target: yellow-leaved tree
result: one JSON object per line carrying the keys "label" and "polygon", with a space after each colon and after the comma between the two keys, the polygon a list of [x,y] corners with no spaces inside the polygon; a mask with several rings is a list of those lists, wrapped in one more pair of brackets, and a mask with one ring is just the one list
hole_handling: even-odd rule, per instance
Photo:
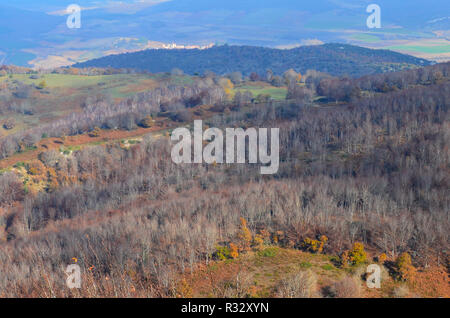
{"label": "yellow-leaved tree", "polygon": [[231,98],[234,86],[230,79],[226,78],[221,78],[219,82],[222,87],[224,90],[228,98]]}
{"label": "yellow-leaved tree", "polygon": [[247,225],[247,221],[243,218],[241,216],[240,221],[240,228],[238,234],[239,247],[241,251],[248,251],[250,248],[252,241],[252,236],[251,232],[248,228]]}
{"label": "yellow-leaved tree", "polygon": [[357,265],[361,263],[365,262],[366,258],[366,253],[364,250],[364,244],[362,243],[357,242],[355,243],[354,243],[353,247],[349,254],[349,258],[350,262],[354,265]]}
{"label": "yellow-leaved tree", "polygon": [[404,281],[409,280],[413,280],[415,276],[416,272],[416,268],[412,265],[412,260],[410,255],[406,252],[404,252],[397,258],[395,263],[395,267],[397,274],[399,280],[403,280]]}
{"label": "yellow-leaved tree", "polygon": [[231,243],[230,244],[230,257],[234,259],[238,257],[239,255],[238,248],[235,244]]}
{"label": "yellow-leaved tree", "polygon": [[355,242],[351,250],[347,250],[342,253],[340,257],[341,259],[341,264],[344,268],[345,267],[350,263],[353,265],[357,265],[362,263],[366,261],[366,257],[367,257],[366,253],[364,250],[364,245],[363,243]]}

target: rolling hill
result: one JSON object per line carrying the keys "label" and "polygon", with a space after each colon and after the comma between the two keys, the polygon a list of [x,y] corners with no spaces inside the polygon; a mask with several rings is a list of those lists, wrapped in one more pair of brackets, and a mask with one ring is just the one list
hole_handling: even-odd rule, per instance
{"label": "rolling hill", "polygon": [[309,69],[325,72],[338,76],[343,75],[356,76],[400,70],[406,68],[429,65],[430,61],[386,50],[376,50],[343,44],[326,44],[315,46],[306,46],[285,50],[251,46],[235,46],[223,45],[204,50],[146,50],[138,52],[112,55],[73,65],[78,68],[89,67],[102,67],[127,68],[157,72],[168,72],[177,67],[188,74],[202,73],[209,71],[222,74],[239,71],[246,75],[255,72],[262,75],[270,68],[275,74],[280,74],[291,68],[302,73]]}

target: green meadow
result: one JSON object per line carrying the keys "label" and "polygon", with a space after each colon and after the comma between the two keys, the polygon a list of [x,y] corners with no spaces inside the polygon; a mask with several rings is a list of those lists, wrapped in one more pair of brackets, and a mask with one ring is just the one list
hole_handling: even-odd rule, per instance
{"label": "green meadow", "polygon": [[436,54],[449,53],[450,51],[450,45],[445,45],[427,46],[423,46],[403,45],[395,45],[397,46],[392,46],[386,47],[387,49],[405,51],[418,52],[423,53]]}
{"label": "green meadow", "polygon": [[284,100],[286,97],[287,93],[287,89],[284,87],[268,87],[249,85],[244,85],[242,86],[238,86],[234,88],[234,92],[240,91],[242,92],[246,91],[250,91],[254,96],[255,97],[259,95],[260,94],[268,94],[275,100]]}

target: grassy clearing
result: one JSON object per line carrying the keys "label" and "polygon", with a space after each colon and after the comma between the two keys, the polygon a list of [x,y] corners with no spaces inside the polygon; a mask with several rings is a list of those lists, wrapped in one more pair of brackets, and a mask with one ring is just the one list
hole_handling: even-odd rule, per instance
{"label": "grassy clearing", "polygon": [[153,83],[152,80],[156,77],[143,74],[122,74],[106,75],[92,76],[61,74],[46,74],[40,75],[36,78],[31,78],[32,74],[13,74],[10,76],[4,76],[0,78],[0,82],[8,80],[8,81],[12,81],[16,80],[29,85],[37,85],[43,81],[45,81],[47,89],[59,89],[64,88],[74,90],[78,93],[89,93],[89,90],[95,89],[96,92],[100,92],[106,94],[110,93],[113,98],[121,98],[126,97],[138,92],[144,91]]}
{"label": "grassy clearing", "polygon": [[215,296],[213,291],[219,289],[226,284],[233,281],[234,277],[238,274],[251,278],[251,283],[252,297],[272,297],[280,281],[298,270],[309,270],[315,273],[319,278],[319,288],[320,288],[341,277],[347,275],[346,271],[335,267],[331,262],[329,257],[325,255],[306,253],[298,250],[282,248],[275,246],[267,246],[263,250],[246,254],[236,259],[219,262],[209,266],[205,271],[209,274],[205,276],[205,272],[199,272],[190,277],[191,282],[191,286],[199,286],[194,292],[194,296]]}
{"label": "grassy clearing", "polygon": [[[37,79],[32,79],[30,74],[14,74],[9,78],[12,80],[17,80],[29,85],[32,84],[39,84],[43,80],[45,80],[47,87],[52,88],[68,87],[73,88],[79,88],[88,86],[95,85],[103,81],[106,81],[112,79],[108,76],[83,76],[79,75],[57,74],[49,74],[39,75]],[[2,79],[6,79],[9,77],[5,77]]]}
{"label": "grassy clearing", "polygon": [[[105,95],[109,95],[113,98],[126,98],[134,95],[138,93],[146,91],[158,86],[158,82],[165,81],[178,85],[187,85],[193,83],[193,78],[186,75],[169,77],[165,74],[157,74],[153,75],[141,74],[121,74],[93,76],[62,74],[49,74],[37,75],[37,78],[32,78],[32,74],[13,74],[9,76],[0,77],[0,83],[4,81],[19,81],[29,85],[38,85],[44,80],[46,84],[46,89],[52,90],[51,95],[66,94],[69,89],[72,95],[81,95],[90,94],[94,91]],[[65,89],[66,91],[53,91],[58,89]]]}
{"label": "grassy clearing", "polygon": [[287,88],[283,87],[277,87],[265,85],[258,85],[246,84],[248,85],[243,85],[237,86],[234,88],[233,93],[234,94],[239,91],[243,92],[248,91],[250,91],[255,97],[259,95],[260,94],[268,94],[275,100],[282,100],[286,99],[287,92]]}
{"label": "grassy clearing", "polygon": [[[138,93],[146,91],[155,88],[158,84],[154,76],[142,74],[122,74],[98,76],[89,76],[62,74],[46,74],[42,75],[24,74],[13,74],[11,75],[0,77],[0,81],[8,81],[12,87],[15,81],[24,83],[30,85],[38,86],[41,82],[45,81],[46,87],[42,90],[33,89],[29,99],[18,99],[14,101],[19,105],[25,103],[29,104],[34,113],[33,115],[28,115],[13,113],[5,114],[0,120],[0,136],[4,136],[12,134],[56,120],[73,112],[81,111],[81,105],[87,96],[101,94],[101,95],[110,96],[115,100],[130,97]],[[16,122],[16,126],[10,130],[3,129],[2,121],[7,118],[14,118]]]}
{"label": "grassy clearing", "polygon": [[[426,297],[435,297],[439,295],[446,295],[447,291],[438,286],[446,286],[447,279],[445,271],[436,275],[436,270],[430,270],[430,273],[420,273],[415,282],[401,282],[393,280],[384,266],[382,270],[382,289],[369,289],[362,278],[369,263],[342,268],[337,265],[337,256],[309,253],[294,249],[284,248],[276,246],[265,246],[262,250],[249,252],[241,255],[238,258],[215,262],[196,271],[192,274],[186,274],[183,279],[193,288],[191,297],[221,297],[221,293],[228,288],[233,288],[237,279],[249,282],[248,288],[250,297],[274,297],[280,281],[299,271],[311,271],[317,278],[317,290],[319,295],[330,286],[346,277],[352,277],[360,284],[362,297],[393,297],[397,288],[406,287],[410,291],[409,295],[416,295]],[[438,282],[433,284],[433,280]]]}

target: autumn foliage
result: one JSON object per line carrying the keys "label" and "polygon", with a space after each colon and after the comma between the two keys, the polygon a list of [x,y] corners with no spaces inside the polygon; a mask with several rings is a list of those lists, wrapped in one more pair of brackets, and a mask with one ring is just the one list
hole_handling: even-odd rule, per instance
{"label": "autumn foliage", "polygon": [[240,228],[237,236],[238,238],[239,245],[239,249],[242,251],[248,251],[250,248],[252,240],[252,235],[250,230],[248,229],[247,225],[247,221],[243,218],[241,216],[240,221]]}
{"label": "autumn foliage", "polygon": [[362,263],[366,261],[366,253],[364,250],[364,244],[362,243],[357,242],[355,243],[354,243],[353,247],[349,254],[349,261],[354,265],[356,265]]}
{"label": "autumn foliage", "polygon": [[232,243],[230,243],[230,247],[229,249],[230,253],[229,253],[231,258],[235,259],[236,258],[239,256],[239,251],[238,246]]}
{"label": "autumn foliage", "polygon": [[413,280],[415,276],[416,272],[416,268],[413,266],[411,256],[406,252],[404,252],[396,259],[395,266],[396,273],[398,277],[399,280],[403,280],[404,281],[409,280]]}
{"label": "autumn foliage", "polygon": [[92,137],[99,137],[101,132],[101,131],[99,127],[95,127],[92,131],[89,132],[89,136]]}
{"label": "autumn foliage", "polygon": [[364,249],[364,244],[359,242],[355,242],[351,250],[347,250],[342,253],[340,257],[340,260],[341,266],[345,267],[349,264],[353,265],[357,265],[365,262],[367,257],[367,255]]}
{"label": "autumn foliage", "polygon": [[385,253],[381,253],[383,254],[380,254],[377,258],[378,263],[383,264],[385,263],[387,259],[387,255]]}
{"label": "autumn foliage", "polygon": [[303,241],[302,246],[304,249],[313,253],[322,253],[325,245],[326,244],[328,240],[327,236],[323,235],[317,240],[314,240],[309,238],[305,238]]}
{"label": "autumn foliage", "polygon": [[256,250],[262,250],[263,246],[264,246],[264,239],[262,235],[260,234],[256,234],[253,239],[253,248]]}

